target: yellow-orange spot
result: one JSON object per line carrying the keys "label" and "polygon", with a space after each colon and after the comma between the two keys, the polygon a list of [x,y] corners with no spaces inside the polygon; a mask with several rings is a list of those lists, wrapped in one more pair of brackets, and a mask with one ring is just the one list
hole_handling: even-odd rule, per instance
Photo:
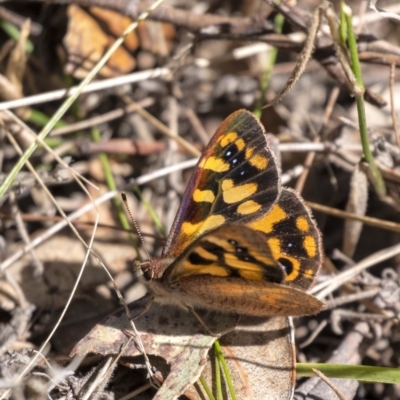
{"label": "yellow-orange spot", "polygon": [[247,160],[253,155],[254,149],[255,148],[248,147],[245,151],[245,157]]}
{"label": "yellow-orange spot", "polygon": [[281,242],[279,239],[275,238],[272,238],[268,240],[268,244],[272,254],[275,259],[276,259],[280,258],[282,254],[281,251]]}
{"label": "yellow-orange spot", "polygon": [[239,214],[246,215],[254,213],[261,209],[261,205],[255,201],[249,200],[241,204],[237,207],[237,211]]}
{"label": "yellow-orange spot", "polygon": [[249,183],[247,184],[234,186],[233,180],[227,179],[223,181],[221,185],[223,193],[223,199],[225,203],[231,204],[239,202],[249,197],[254,194],[257,190],[258,186],[256,183]]}
{"label": "yellow-orange spot", "polygon": [[315,257],[315,256],[317,252],[317,247],[316,242],[314,237],[309,235],[304,238],[303,245],[309,257]]}
{"label": "yellow-orange spot", "polygon": [[235,141],[238,136],[236,132],[229,132],[220,139],[220,144],[223,148],[227,146],[231,143]]}
{"label": "yellow-orange spot", "polygon": [[311,269],[307,269],[304,273],[305,276],[310,279],[313,279],[315,275],[315,271]]}
{"label": "yellow-orange spot", "polygon": [[[264,268],[250,261],[242,261],[234,254],[230,251],[234,250],[235,246],[231,246],[233,247],[228,252],[228,248],[226,254],[224,254],[225,261],[229,266],[234,267],[238,269],[256,272],[262,272]],[[276,267],[276,261],[270,257],[266,254],[261,254],[256,251],[249,251],[250,255],[255,258],[258,262],[263,264],[267,266],[271,266]]]}
{"label": "yellow-orange spot", "polygon": [[195,252],[203,258],[207,260],[211,260],[214,261],[218,260],[218,256],[214,254],[209,252],[205,249],[202,247],[196,247]]}
{"label": "yellow-orange spot", "polygon": [[269,213],[260,219],[249,224],[250,228],[261,231],[265,233],[271,233],[273,230],[275,224],[280,222],[284,220],[287,215],[285,211],[277,204],[273,206],[273,207]]}
{"label": "yellow-orange spot", "polygon": [[302,216],[301,216],[296,219],[296,226],[299,230],[303,232],[307,232],[309,229],[309,224],[306,218]]}
{"label": "yellow-orange spot", "polygon": [[236,140],[235,144],[236,144],[238,150],[240,151],[245,147],[245,143],[243,139],[239,138],[241,139]]}
{"label": "yellow-orange spot", "polygon": [[202,267],[200,271],[202,274],[207,274],[215,276],[220,276],[225,277],[229,275],[229,270],[226,269],[226,268],[215,266],[205,266],[207,267]]}
{"label": "yellow-orange spot", "polygon": [[196,202],[207,202],[211,203],[215,201],[215,197],[214,193],[210,190],[204,190],[196,189],[193,194],[193,200]]}
{"label": "yellow-orange spot", "polygon": [[222,181],[222,185],[221,185],[223,190],[226,191],[224,190],[229,190],[233,188],[234,187],[234,183],[233,180],[229,179],[226,179]]}
{"label": "yellow-orange spot", "polygon": [[229,163],[224,162],[222,159],[214,157],[215,156],[211,156],[207,158],[205,158],[200,162],[199,166],[207,170],[211,170],[215,172],[224,172],[228,171],[230,167]]}
{"label": "yellow-orange spot", "polygon": [[263,275],[263,269],[259,266],[253,263],[240,260],[234,254],[230,253],[225,253],[224,257],[226,265],[234,269],[236,269],[240,276],[246,279],[257,280],[264,280]]}
{"label": "yellow-orange spot", "polygon": [[196,224],[193,224],[189,222],[184,222],[182,225],[182,231],[185,235],[189,236],[194,235],[195,237],[204,232],[210,230],[214,229],[220,226],[225,222],[225,218],[221,215],[216,214],[210,216],[206,219]]}
{"label": "yellow-orange spot", "polygon": [[209,274],[215,276],[224,277],[229,276],[229,270],[223,267],[213,266],[203,266],[195,265],[191,264],[187,259],[179,266],[179,271],[175,271],[174,278],[175,280],[179,277],[192,275],[193,274],[197,275],[202,274]]}
{"label": "yellow-orange spot", "polygon": [[248,280],[264,281],[264,277],[262,271],[257,272],[255,271],[240,270],[239,273],[242,278]]}
{"label": "yellow-orange spot", "polygon": [[291,273],[286,276],[285,280],[288,281],[293,281],[298,278],[300,271],[301,267],[300,262],[298,259],[285,255],[284,257],[292,263],[292,269]]}
{"label": "yellow-orange spot", "polygon": [[249,161],[251,165],[255,167],[259,170],[264,170],[267,168],[268,164],[268,159],[258,154],[257,154],[252,157],[251,157]]}

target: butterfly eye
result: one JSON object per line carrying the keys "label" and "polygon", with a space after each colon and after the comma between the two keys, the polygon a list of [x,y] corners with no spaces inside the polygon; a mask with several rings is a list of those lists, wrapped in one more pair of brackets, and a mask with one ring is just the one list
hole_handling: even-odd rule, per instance
{"label": "butterfly eye", "polygon": [[139,267],[146,281],[151,281],[154,277],[154,269],[150,262],[149,261],[141,263],[136,261],[135,264],[135,266]]}
{"label": "butterfly eye", "polygon": [[154,276],[154,272],[152,268],[147,268],[149,269],[141,270],[143,271],[143,275],[146,281],[150,281],[153,280]]}

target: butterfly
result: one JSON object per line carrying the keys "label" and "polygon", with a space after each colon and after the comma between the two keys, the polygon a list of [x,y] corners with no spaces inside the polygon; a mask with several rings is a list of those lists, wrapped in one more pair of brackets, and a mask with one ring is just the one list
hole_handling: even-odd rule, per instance
{"label": "butterfly", "polygon": [[258,119],[248,110],[239,110],[227,117],[211,139],[200,158],[189,181],[173,224],[160,258],[140,264],[143,279],[156,302],[176,304],[188,308],[200,308],[253,316],[291,316],[315,314],[325,308],[324,303],[304,292],[311,286],[322,261],[321,236],[309,211],[299,194],[292,190],[281,187],[280,174],[275,157],[268,144],[264,128]]}

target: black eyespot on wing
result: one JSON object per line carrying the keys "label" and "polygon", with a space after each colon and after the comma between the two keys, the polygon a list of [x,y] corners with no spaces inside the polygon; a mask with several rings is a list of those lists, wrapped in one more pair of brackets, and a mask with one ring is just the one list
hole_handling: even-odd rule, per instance
{"label": "black eyespot on wing", "polygon": [[284,270],[287,275],[290,275],[293,271],[293,262],[288,259],[282,257],[278,259],[279,264],[280,263]]}

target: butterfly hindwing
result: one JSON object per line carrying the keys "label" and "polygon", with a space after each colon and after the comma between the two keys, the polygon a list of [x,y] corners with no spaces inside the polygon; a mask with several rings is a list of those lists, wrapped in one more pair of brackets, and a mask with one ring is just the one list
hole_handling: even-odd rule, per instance
{"label": "butterfly hindwing", "polygon": [[179,210],[163,251],[163,256],[173,258],[179,255],[200,236],[225,224],[234,223],[239,223],[243,224],[258,218],[268,212],[278,198],[280,182],[279,175],[274,156],[267,143],[264,128],[256,117],[251,113],[245,110],[239,110],[228,117],[216,132],[204,151],[188,184]]}
{"label": "butterfly hindwing", "polygon": [[312,296],[298,289],[269,282],[255,281],[247,281],[229,277],[217,277],[206,275],[197,275],[182,278],[180,289],[182,299],[188,306],[204,308],[210,308],[218,311],[222,310],[233,313],[263,317],[268,316],[287,316],[308,315],[315,314],[325,308],[325,304]]}
{"label": "butterfly hindwing", "polygon": [[288,286],[296,287],[305,290],[310,287],[319,268],[322,262],[322,255],[320,234],[312,217],[310,212],[299,195],[295,191],[288,189],[282,189],[280,196],[276,204],[272,207],[271,211],[261,218],[248,224],[249,227],[263,233],[266,237],[266,242],[276,262],[282,266],[286,274],[286,277],[283,283]]}

